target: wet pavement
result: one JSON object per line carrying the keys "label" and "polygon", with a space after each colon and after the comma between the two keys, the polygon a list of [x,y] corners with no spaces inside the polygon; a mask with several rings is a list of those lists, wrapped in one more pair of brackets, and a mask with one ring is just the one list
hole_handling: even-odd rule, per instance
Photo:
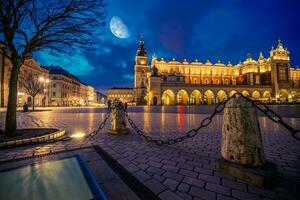
{"label": "wet pavement", "polygon": [[[84,147],[92,145],[98,145],[102,148],[158,196],[162,199],[268,199],[297,198],[299,194],[288,191],[282,185],[270,190],[252,186],[244,182],[215,170],[215,164],[220,155],[220,147],[222,115],[216,115],[209,126],[203,130],[195,137],[174,145],[158,146],[145,140],[132,131],[128,136],[115,136],[107,135],[104,130],[92,140],[78,140],[10,149],[0,151],[0,160],[17,159],[23,157]],[[180,106],[172,107],[141,107],[129,108],[129,115],[144,132],[154,137],[166,139],[182,135],[190,129],[199,126],[200,121],[206,117],[214,107],[210,106],[190,106],[186,107]],[[105,108],[51,108],[52,111],[25,113],[18,113],[18,128],[41,127],[56,127],[64,129],[69,133],[83,132],[87,133],[95,129],[100,121],[104,119]],[[277,164],[279,170],[285,177],[300,178],[300,143],[293,139],[288,131],[260,114],[259,120],[262,132],[265,151],[267,159]],[[300,106],[273,106],[284,118],[293,127],[300,129]],[[5,113],[0,111],[0,126],[3,127]]]}

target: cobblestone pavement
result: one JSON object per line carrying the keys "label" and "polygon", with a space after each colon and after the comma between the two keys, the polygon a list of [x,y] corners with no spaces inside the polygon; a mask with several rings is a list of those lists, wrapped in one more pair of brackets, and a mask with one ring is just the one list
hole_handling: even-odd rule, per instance
{"label": "cobblestone pavement", "polygon": [[[166,200],[187,199],[262,199],[300,198],[297,194],[285,193],[285,186],[270,190],[253,186],[228,175],[215,171],[216,160],[220,157],[220,147],[222,115],[217,115],[209,127],[205,128],[201,133],[195,137],[174,145],[158,146],[148,142],[134,133],[124,136],[115,136],[107,135],[104,131],[92,140],[78,140],[10,149],[0,150],[0,160],[16,159],[22,157],[42,154],[93,145],[98,145],[108,153],[145,185],[161,198]],[[267,159],[277,164],[280,173],[287,177],[291,177],[295,179],[300,179],[300,144],[283,128],[264,117],[259,117]],[[18,113],[18,128],[33,127],[58,127],[64,129],[69,133],[81,131],[88,132],[94,129],[104,117],[104,113],[82,112],[56,112],[47,111],[34,113]],[[164,138],[170,138],[182,134],[186,131],[197,126],[202,119],[208,115],[203,114],[163,113],[150,113],[130,112],[129,114],[142,130],[155,137]],[[283,118],[294,127],[300,129],[300,118]],[[4,122],[3,118],[4,114],[0,113],[0,122]]]}

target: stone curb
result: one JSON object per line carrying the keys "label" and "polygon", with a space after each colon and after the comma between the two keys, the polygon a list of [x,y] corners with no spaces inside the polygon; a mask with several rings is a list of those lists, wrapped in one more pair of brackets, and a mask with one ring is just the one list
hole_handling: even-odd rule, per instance
{"label": "stone curb", "polygon": [[52,140],[56,140],[56,139],[60,138],[65,135],[65,130],[56,129],[58,130],[52,133],[47,134],[35,137],[27,138],[23,139],[15,140],[4,142],[0,142],[0,149],[13,147],[27,145],[31,144],[35,144],[45,142]]}

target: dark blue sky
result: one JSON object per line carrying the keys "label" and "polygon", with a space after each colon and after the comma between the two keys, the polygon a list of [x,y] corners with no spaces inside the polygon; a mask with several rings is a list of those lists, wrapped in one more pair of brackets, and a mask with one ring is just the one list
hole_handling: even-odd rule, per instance
{"label": "dark blue sky", "polygon": [[[174,57],[179,60],[186,58],[190,62],[196,58],[202,62],[209,59],[213,62],[220,60],[224,63],[230,61],[235,64],[245,59],[249,51],[256,60],[261,50],[266,58],[272,46],[276,47],[279,37],[290,52],[292,66],[300,66],[300,22],[299,18],[300,0],[254,0],[250,1],[230,0],[223,1],[211,0],[171,0],[107,0],[108,5],[106,9],[107,15],[107,26],[102,30],[103,34],[94,38],[97,40],[96,51],[78,51],[72,56],[51,56],[46,53],[38,53],[35,58],[43,65],[60,65],[79,77],[83,82],[101,90],[114,86],[133,86],[133,79],[134,59],[141,32],[144,36],[147,52],[150,58],[154,52],[159,58],[171,59]],[[114,15],[121,18],[127,26],[131,36],[126,39],[119,39],[110,32],[109,22]]]}

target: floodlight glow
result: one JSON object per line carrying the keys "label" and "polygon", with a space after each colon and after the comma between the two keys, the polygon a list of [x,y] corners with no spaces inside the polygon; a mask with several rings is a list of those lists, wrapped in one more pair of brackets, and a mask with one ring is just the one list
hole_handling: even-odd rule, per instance
{"label": "floodlight glow", "polygon": [[82,132],[78,132],[73,134],[69,137],[74,138],[82,138],[86,136],[86,134]]}

